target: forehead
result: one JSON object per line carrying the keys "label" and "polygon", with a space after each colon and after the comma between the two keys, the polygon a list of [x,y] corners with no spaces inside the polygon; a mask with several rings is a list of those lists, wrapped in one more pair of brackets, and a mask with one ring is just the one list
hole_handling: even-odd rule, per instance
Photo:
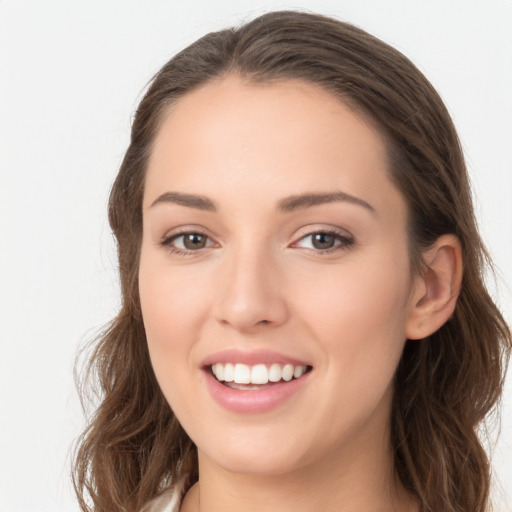
{"label": "forehead", "polygon": [[388,157],[383,139],[377,130],[333,95],[317,86],[296,80],[268,83],[252,83],[235,76],[228,76],[211,82],[185,95],[167,113],[157,134],[149,164],[146,184],[145,205],[166,189],[208,195],[223,184],[236,191],[258,190],[260,194],[282,196],[310,191],[326,191],[337,189],[370,199],[379,195],[383,188],[394,188],[388,176]]}

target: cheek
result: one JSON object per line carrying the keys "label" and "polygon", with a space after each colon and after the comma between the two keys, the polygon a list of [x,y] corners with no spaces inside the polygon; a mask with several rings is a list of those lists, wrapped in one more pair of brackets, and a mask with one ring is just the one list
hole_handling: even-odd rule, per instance
{"label": "cheek", "polygon": [[[390,262],[384,267],[376,265],[380,258],[371,264],[349,265],[345,268],[331,269],[326,276],[317,273],[315,280],[303,280],[304,290],[310,290],[296,306],[300,311],[302,331],[308,332],[308,339],[312,340],[322,353],[318,369],[322,377],[321,383],[322,391],[315,394],[313,409],[309,411],[311,415],[330,416],[329,425],[324,427],[326,444],[342,442],[346,434],[363,431],[370,418],[380,418],[378,425],[387,421],[392,393],[393,378],[403,350],[408,307],[409,283],[399,262]],[[297,289],[295,297],[302,293]]]}
{"label": "cheek", "polygon": [[[143,318],[149,345],[172,345],[176,348],[194,334],[193,326],[199,322],[209,296],[207,292],[208,280],[200,278],[197,274],[197,269],[185,266],[179,267],[170,266],[165,260],[167,255],[143,246],[139,271],[139,289]],[[184,337],[185,332],[189,335]]]}
{"label": "cheek", "polygon": [[142,314],[150,356],[155,374],[164,394],[169,402],[176,400],[169,394],[180,387],[176,383],[182,382],[185,375],[190,372],[193,365],[193,349],[199,337],[204,316],[201,314],[209,309],[206,305],[207,295],[194,277],[162,264],[159,258],[142,251],[139,275],[139,286]]}
{"label": "cheek", "polygon": [[190,404],[195,403],[190,378],[194,374],[192,351],[198,336],[198,313],[200,308],[197,289],[176,278],[181,274],[152,264],[142,258],[139,276],[139,285],[142,313],[151,363],[159,386],[168,403],[179,418],[192,418],[192,424],[200,423],[201,418]]}
{"label": "cheek", "polygon": [[[302,308],[310,311],[311,316],[323,319],[317,323],[327,328],[336,326],[347,321],[358,322],[362,332],[380,322],[383,329],[400,323],[407,309],[410,290],[406,260],[404,264],[389,257],[377,257],[351,261],[338,267],[332,266],[316,272],[305,273],[300,280],[298,288],[291,296],[300,297],[298,303]],[[339,330],[340,336],[347,333],[343,330]]]}
{"label": "cheek", "polygon": [[389,256],[363,259],[328,269],[311,277],[304,276],[301,285],[302,290],[295,290],[292,296],[301,297],[296,303],[305,327],[321,347],[332,371],[332,380],[342,375],[345,383],[354,381],[356,389],[360,380],[367,377],[389,379],[393,374],[403,349],[409,307],[410,283],[407,270],[409,261],[400,253],[394,255],[391,251]]}

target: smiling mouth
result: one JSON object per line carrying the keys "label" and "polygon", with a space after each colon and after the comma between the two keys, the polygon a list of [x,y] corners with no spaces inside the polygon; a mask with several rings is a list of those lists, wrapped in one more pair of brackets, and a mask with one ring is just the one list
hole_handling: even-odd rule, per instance
{"label": "smiling mouth", "polygon": [[273,385],[281,382],[283,383],[298,379],[313,369],[310,365],[304,365],[280,364],[276,363],[269,365],[263,364],[249,365],[238,363],[217,363],[210,366],[211,373],[217,381],[230,388],[240,390],[258,390],[265,389]]}

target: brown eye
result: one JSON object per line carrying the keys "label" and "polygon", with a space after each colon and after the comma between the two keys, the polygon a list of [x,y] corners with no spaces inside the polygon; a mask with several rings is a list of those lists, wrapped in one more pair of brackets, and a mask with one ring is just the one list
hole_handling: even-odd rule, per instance
{"label": "brown eye", "polygon": [[191,233],[183,235],[183,246],[188,250],[195,250],[200,249],[206,247],[207,241],[207,237],[201,234],[197,233]]}
{"label": "brown eye", "polygon": [[315,249],[324,250],[333,248],[335,244],[338,237],[332,234],[326,233],[317,233],[312,235],[312,244]]}

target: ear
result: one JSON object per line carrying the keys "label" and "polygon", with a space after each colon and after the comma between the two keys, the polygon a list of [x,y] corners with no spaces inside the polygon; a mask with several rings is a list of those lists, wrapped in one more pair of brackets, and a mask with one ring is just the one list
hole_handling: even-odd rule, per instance
{"label": "ear", "polygon": [[410,311],[406,328],[406,338],[411,339],[422,339],[437,331],[453,314],[461,286],[463,266],[460,240],[454,235],[442,235],[433,246],[422,255],[425,263],[425,269],[422,275],[417,276],[411,300]]}

